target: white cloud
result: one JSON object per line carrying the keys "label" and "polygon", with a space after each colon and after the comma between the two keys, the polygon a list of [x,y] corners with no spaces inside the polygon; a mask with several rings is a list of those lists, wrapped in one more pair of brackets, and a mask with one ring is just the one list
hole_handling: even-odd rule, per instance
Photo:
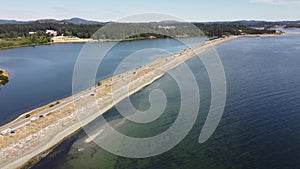
{"label": "white cloud", "polygon": [[265,3],[277,5],[286,5],[295,4],[300,5],[300,0],[252,0],[249,2],[260,3]]}

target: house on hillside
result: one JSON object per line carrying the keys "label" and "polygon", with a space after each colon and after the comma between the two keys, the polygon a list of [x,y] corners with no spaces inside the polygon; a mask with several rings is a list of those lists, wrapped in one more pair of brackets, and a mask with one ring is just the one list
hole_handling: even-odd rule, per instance
{"label": "house on hillside", "polygon": [[57,36],[57,31],[53,30],[46,30],[46,34],[53,35],[53,36]]}

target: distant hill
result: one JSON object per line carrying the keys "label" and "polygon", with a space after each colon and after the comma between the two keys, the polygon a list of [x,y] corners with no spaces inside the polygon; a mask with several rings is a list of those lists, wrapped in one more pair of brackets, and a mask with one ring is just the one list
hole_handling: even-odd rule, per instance
{"label": "distant hill", "polygon": [[90,25],[103,24],[104,22],[93,21],[80,18],[70,18],[72,19],[67,19],[61,20],[64,22],[76,24],[86,24]]}
{"label": "distant hill", "polygon": [[55,23],[59,24],[68,23],[79,25],[79,24],[90,25],[101,25],[105,23],[103,22],[94,21],[90,20],[87,20],[79,18],[72,18],[68,19],[59,20],[53,19],[43,19],[32,21],[25,21],[9,20],[1,20],[0,18],[0,24],[23,24],[35,22],[40,23]]}
{"label": "distant hill", "polygon": [[[247,20],[241,20],[237,21],[231,21],[211,22],[193,22],[196,24],[212,24],[233,25],[238,25],[252,27],[274,27],[278,26],[289,27],[300,27],[300,21],[267,21]],[[7,20],[0,20],[0,25],[3,24],[23,24],[35,22],[40,23],[49,23],[62,24],[67,23],[79,25],[81,24],[86,25],[102,25],[108,22],[103,22],[88,20],[76,17],[73,18],[60,20],[52,19],[44,19],[33,21],[27,21]],[[157,23],[164,24],[173,24],[178,23],[180,22],[169,20],[164,20],[166,21],[161,21]],[[153,22],[151,23],[156,23],[154,22]]]}
{"label": "distant hill", "polygon": [[226,24],[241,25],[247,26],[256,25],[262,25],[267,23],[271,23],[272,22],[263,21],[249,20],[250,21],[246,20],[241,20],[239,21],[228,21],[212,22],[204,22],[207,24]]}
{"label": "distant hill", "polygon": [[1,20],[0,18],[0,24],[22,24],[27,23],[23,21],[9,20]]}
{"label": "distant hill", "polygon": [[293,26],[300,26],[300,21],[267,21],[248,20],[241,20],[239,21],[233,21],[215,22],[206,22],[206,24],[223,24],[238,25],[254,27],[266,27],[283,26],[288,26],[286,27]]}
{"label": "distant hill", "polygon": [[172,20],[164,20],[157,23],[164,24],[173,24],[180,23],[180,22]]}
{"label": "distant hill", "polygon": [[51,23],[58,24],[65,23],[63,21],[52,19],[39,19],[41,20],[31,21],[30,22],[44,23]]}

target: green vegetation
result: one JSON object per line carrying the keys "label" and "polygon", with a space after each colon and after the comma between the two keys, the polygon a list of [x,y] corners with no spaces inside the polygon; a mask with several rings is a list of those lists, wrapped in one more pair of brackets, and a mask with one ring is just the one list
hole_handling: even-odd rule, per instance
{"label": "green vegetation", "polygon": [[177,23],[110,23],[106,25],[99,31],[94,34],[92,38],[95,39],[106,39],[129,40],[158,38],[175,37],[189,37],[198,36],[219,37],[225,35],[231,35],[254,34],[267,34],[265,33],[272,34],[277,31],[264,29],[265,30],[259,30],[244,26],[240,25],[212,24],[207,24],[197,23],[193,24],[187,23]]}
{"label": "green vegetation", "polygon": [[30,36],[26,36],[14,38],[9,38],[1,39],[0,42],[0,49],[12,48],[16,47],[27,46],[33,46],[42,44],[46,44],[51,42],[51,37],[47,36],[43,36],[31,35]]}
{"label": "green vegetation", "polygon": [[49,23],[31,22],[33,23],[21,24],[6,24],[0,25],[0,39],[7,38],[12,38],[25,37],[30,36],[29,32],[35,32],[37,36],[49,36],[46,34],[46,30],[56,30],[58,35],[73,36],[81,38],[90,38],[94,32],[96,32],[102,25],[79,25],[67,23]]}
{"label": "green vegetation", "polygon": [[25,24],[6,24],[0,25],[0,49],[24,46],[31,46],[50,43],[52,36],[46,33],[46,30],[53,30],[57,32],[57,35],[72,36],[80,38],[90,38],[110,41],[111,40],[123,41],[155,38],[178,37],[186,37],[201,36],[218,37],[224,35],[258,34],[271,33],[275,33],[275,31],[264,29],[266,30],[258,30],[243,25],[213,24],[193,23],[195,24],[177,22],[165,23],[166,22],[140,23],[109,23],[104,26],[100,24],[96,25],[88,25],[80,24],[80,25],[63,22],[52,22],[48,23],[42,22],[32,22]]}
{"label": "green vegetation", "polygon": [[270,30],[266,29],[260,30],[252,28],[246,26],[238,25],[230,25],[212,24],[195,24],[198,28],[202,30],[206,36],[213,37],[219,37],[223,35],[233,35],[252,34],[273,34],[277,32],[274,30]]}
{"label": "green vegetation", "polygon": [[90,38],[94,32],[96,32],[102,25],[79,25],[67,23],[49,23],[31,22],[33,23],[21,24],[6,24],[0,25],[0,49],[12,48],[16,47],[27,46],[33,46],[43,44],[47,44],[51,42],[52,35],[46,34],[46,30],[52,30],[57,31],[57,35],[73,36],[81,38]]}

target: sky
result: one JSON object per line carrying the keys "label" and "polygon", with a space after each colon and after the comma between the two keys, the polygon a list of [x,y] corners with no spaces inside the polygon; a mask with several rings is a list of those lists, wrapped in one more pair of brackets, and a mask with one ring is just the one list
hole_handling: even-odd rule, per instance
{"label": "sky", "polygon": [[[10,19],[26,21],[40,19],[66,19],[74,17],[78,17],[91,20],[102,21],[118,21],[123,17],[145,13],[153,13],[169,15],[185,21],[198,21],[202,22],[209,21],[221,21],[244,20],[266,20],[270,21],[289,20],[300,20],[300,0],[179,0],[110,0],[42,0],[28,0],[24,1],[16,0],[0,0],[0,19]],[[152,20],[159,20],[163,18],[157,17]],[[144,19],[145,21],[149,21],[149,18]]]}

